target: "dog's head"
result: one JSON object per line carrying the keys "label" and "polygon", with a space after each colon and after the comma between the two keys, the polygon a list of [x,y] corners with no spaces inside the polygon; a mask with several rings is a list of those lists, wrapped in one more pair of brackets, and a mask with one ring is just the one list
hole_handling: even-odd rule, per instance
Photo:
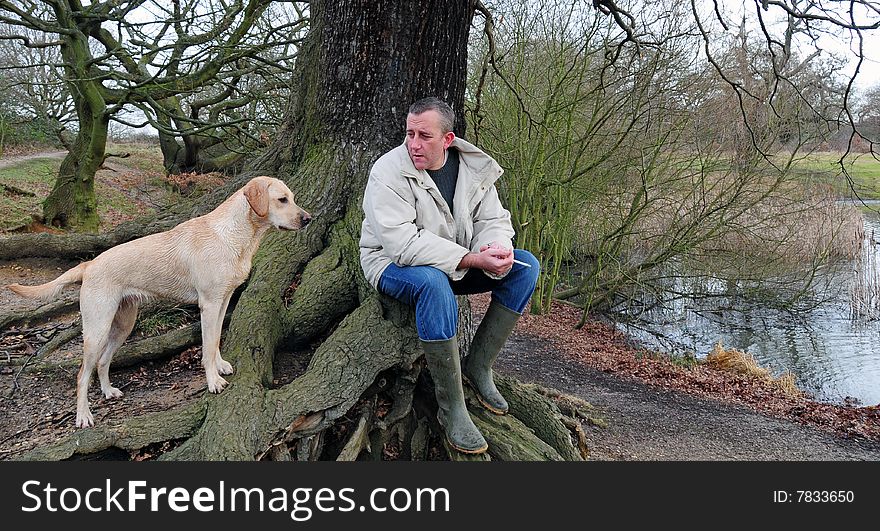
{"label": "dog's head", "polygon": [[243,193],[253,211],[260,220],[270,223],[275,227],[284,230],[297,230],[306,226],[311,220],[311,215],[297,205],[294,201],[294,195],[284,182],[275,178],[264,176],[259,176],[250,180],[243,189]]}

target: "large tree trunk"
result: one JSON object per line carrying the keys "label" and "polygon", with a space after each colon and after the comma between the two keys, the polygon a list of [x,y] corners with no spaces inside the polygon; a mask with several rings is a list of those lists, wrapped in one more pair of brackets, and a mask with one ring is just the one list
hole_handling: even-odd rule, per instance
{"label": "large tree trunk", "polygon": [[[195,132],[199,118],[197,111],[191,111],[191,118],[186,118],[178,96],[174,96],[152,105],[160,126],[159,133],[160,148],[163,156],[163,166],[166,174],[176,174],[190,172],[207,173],[212,172],[235,173],[239,171],[247,158],[243,147],[221,153],[209,149],[224,142],[223,133],[220,129]],[[220,100],[224,94],[215,97]]]}
{"label": "large tree trunk", "polygon": [[91,125],[81,126],[76,139],[61,165],[53,189],[43,203],[44,223],[85,232],[97,232],[99,228],[99,221],[95,188],[95,176],[98,169],[103,162],[108,129],[107,117],[93,118]]}
{"label": "large tree trunk", "polygon": [[[381,458],[384,450],[400,457],[418,459],[445,455],[431,382],[424,370],[411,308],[381,296],[366,284],[359,266],[358,240],[362,218],[361,201],[370,165],[377,157],[403,140],[406,111],[412,101],[431,94],[447,100],[462,117],[466,74],[466,46],[474,7],[472,1],[448,0],[429,3],[363,0],[334,2],[311,1],[312,28],[298,66],[300,92],[272,150],[255,162],[242,180],[261,172],[285,179],[297,196],[297,202],[315,215],[306,231],[268,235],[255,259],[251,277],[234,310],[223,346],[224,356],[236,368],[227,389],[186,408],[107,427],[82,430],[57,447],[42,449],[30,457],[51,458],[98,451],[109,446],[133,448],[168,440],[184,440],[162,458],[166,459],[354,459],[366,456],[368,446],[374,458]],[[489,414],[470,397],[471,412],[490,444],[489,457],[506,460],[580,459],[584,455],[575,442],[578,428],[566,421],[551,401],[514,381],[500,378],[499,385],[511,404],[511,414],[503,417]],[[294,353],[311,357],[306,372],[287,384],[273,385],[273,360]],[[469,340],[469,311],[464,298],[461,341],[465,353]],[[465,457],[447,448],[445,456],[455,459]],[[307,346],[326,336],[313,353]],[[459,118],[457,133],[464,134],[463,120]]]}
{"label": "large tree trunk", "polygon": [[[77,113],[79,130],[70,150],[62,163],[53,189],[43,204],[43,215],[45,223],[86,232],[97,232],[99,225],[95,187],[95,174],[104,160],[109,124],[109,120],[100,82],[91,70],[91,56],[86,35],[77,31],[63,36],[61,52],[65,62],[65,70]],[[65,21],[73,15],[58,4],[55,11],[59,21]]]}
{"label": "large tree trunk", "polygon": [[[218,165],[213,163],[209,160],[203,160],[202,139],[200,135],[186,132],[187,128],[194,127],[187,120],[179,118],[184,116],[179,97],[175,96],[162,101],[153,106],[159,123],[166,129],[159,129],[159,138],[163,159],[163,165],[167,174],[176,174],[196,171],[203,173],[218,170]],[[176,135],[170,131],[182,131]]]}

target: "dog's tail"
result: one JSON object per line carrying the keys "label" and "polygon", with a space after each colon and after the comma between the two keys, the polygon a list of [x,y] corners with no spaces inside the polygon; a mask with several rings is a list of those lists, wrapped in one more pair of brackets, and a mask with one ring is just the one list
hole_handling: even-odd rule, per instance
{"label": "dog's tail", "polygon": [[53,281],[41,285],[31,286],[23,286],[19,284],[12,284],[5,286],[22,297],[45,300],[50,300],[55,298],[63,288],[70,284],[76,283],[81,281],[88,262],[84,262],[73,268],[68,270]]}

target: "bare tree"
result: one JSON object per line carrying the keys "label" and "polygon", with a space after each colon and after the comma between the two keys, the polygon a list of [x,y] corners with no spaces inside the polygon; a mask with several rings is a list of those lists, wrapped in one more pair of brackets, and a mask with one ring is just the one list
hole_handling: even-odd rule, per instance
{"label": "bare tree", "polygon": [[[53,46],[28,48],[22,47],[18,40],[11,40],[16,30],[3,24],[0,28],[0,65],[0,82],[4,95],[2,106],[11,114],[15,115],[20,122],[27,121],[31,126],[35,123],[46,130],[47,134],[56,136],[62,143],[69,141],[69,136],[65,134],[76,119],[73,103],[58,65],[60,61],[58,49]],[[38,31],[19,29],[17,34],[27,34],[32,41],[38,40],[41,36]]]}
{"label": "bare tree", "polygon": [[868,88],[862,95],[857,106],[857,127],[859,136],[867,138],[869,147],[880,140],[880,84]]}
{"label": "bare tree", "polygon": [[[158,130],[166,171],[170,173],[224,171],[240,168],[246,156],[256,149],[267,145],[271,136],[280,125],[290,94],[292,74],[300,42],[308,27],[307,8],[300,2],[270,4],[254,24],[249,40],[270,45],[263,52],[224,64],[212,82],[170,98],[133,103],[142,110],[148,124]],[[191,62],[170,61],[168,75],[179,76],[196,66]],[[136,29],[137,42],[147,42],[156,28],[144,27]],[[178,27],[177,43],[181,43],[191,31],[189,24]],[[144,124],[128,123],[136,127]]]}
{"label": "bare tree", "polygon": [[[789,101],[796,99],[823,119],[831,127],[848,127],[856,122],[853,116],[855,93],[854,87],[866,58],[866,37],[880,29],[880,3],[863,0],[854,0],[849,2],[788,0],[755,0],[753,6],[746,6],[738,15],[725,11],[724,5],[716,0],[710,9],[691,0],[692,13],[702,37],[705,56],[717,73],[733,90],[741,109],[743,121],[751,137],[755,148],[763,152],[759,137],[747,110],[756,103],[766,105],[770,113],[778,115]],[[767,68],[763,75],[767,77],[762,85],[770,89],[764,93],[755,92],[745,83],[734,76],[718,59],[718,34],[735,28],[738,20],[740,35],[748,28],[754,28],[762,46]],[[838,77],[842,87],[835,96],[841,100],[834,115],[824,113],[829,109],[816,106],[815,84],[804,78],[805,70],[819,61],[826,61],[826,67],[820,73],[826,77],[825,87],[829,78]],[[849,58],[854,64],[850,72],[844,72],[839,64],[833,64],[835,54],[826,49],[831,42],[841,43],[850,50]],[[850,140],[854,139],[857,132],[853,130]],[[842,169],[845,156],[846,151],[841,158]]]}
{"label": "bare tree", "polygon": [[[0,0],[0,22],[22,30],[5,36],[29,48],[56,47],[60,52],[60,65],[76,108],[78,127],[68,155],[62,163],[55,186],[44,204],[44,222],[91,231],[97,230],[98,224],[94,186],[95,171],[104,161],[109,121],[127,105],[138,104],[164,108],[161,103],[212,84],[225,67],[249,60],[262,61],[265,53],[283,48],[299,38],[294,34],[300,26],[300,20],[280,25],[267,34],[253,36],[252,31],[271,0],[238,0],[218,5],[201,0],[166,3],[149,0],[132,0],[83,3],[79,0]],[[38,32],[40,36],[34,39],[30,32]]]}

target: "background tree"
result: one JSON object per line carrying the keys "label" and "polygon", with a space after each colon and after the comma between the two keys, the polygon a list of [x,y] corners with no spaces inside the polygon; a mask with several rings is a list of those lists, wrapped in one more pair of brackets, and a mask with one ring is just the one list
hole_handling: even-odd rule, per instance
{"label": "background tree", "polygon": [[[261,52],[224,64],[211,82],[178,95],[161,100],[148,99],[144,102],[133,102],[142,112],[147,122],[127,123],[134,128],[148,124],[158,131],[165,167],[167,173],[226,171],[240,169],[245,156],[266,145],[271,135],[279,127],[289,99],[293,68],[301,39],[308,27],[308,19],[302,3],[296,2],[270,3],[250,29],[242,45],[265,48]],[[204,59],[187,59],[188,36],[198,31],[209,31],[218,21],[193,17],[182,21],[178,13],[173,18],[179,21],[174,27],[174,46],[166,51],[157,37],[156,24],[146,24],[131,28],[132,41],[139,43],[153,43],[147,54],[157,54],[157,61],[167,61],[167,75],[173,77],[181,76],[197,67]]]}
{"label": "background tree", "polygon": [[[880,85],[875,85],[868,88],[858,102],[857,108],[858,138],[867,138],[867,142],[860,142],[853,148],[861,151],[868,151],[874,154],[874,146],[880,139]],[[854,144],[858,141],[854,138]]]}
{"label": "background tree", "polygon": [[6,140],[18,143],[29,142],[46,144],[65,143],[70,139],[69,130],[71,126],[75,127],[75,114],[72,101],[59,68],[60,57],[56,46],[30,47],[22,46],[20,40],[12,35],[26,36],[31,42],[39,42],[43,36],[38,32],[21,30],[17,31],[4,24],[0,26],[0,77],[0,89],[3,95],[0,107],[5,118],[4,135]]}
{"label": "background tree", "polygon": [[[0,21],[22,31],[8,35],[6,39],[16,39],[27,47],[41,48],[51,45],[58,47],[65,79],[75,105],[78,127],[68,155],[62,163],[55,186],[44,204],[45,223],[94,231],[98,228],[94,183],[95,172],[104,161],[109,120],[128,104],[162,102],[210,84],[224,67],[288,44],[294,38],[284,33],[290,26],[282,25],[278,30],[251,39],[251,31],[271,0],[237,0],[217,6],[204,0],[173,2],[170,8],[163,2],[132,0],[83,3],[79,0],[0,0]],[[37,41],[30,39],[28,31],[40,33],[43,37]]]}

